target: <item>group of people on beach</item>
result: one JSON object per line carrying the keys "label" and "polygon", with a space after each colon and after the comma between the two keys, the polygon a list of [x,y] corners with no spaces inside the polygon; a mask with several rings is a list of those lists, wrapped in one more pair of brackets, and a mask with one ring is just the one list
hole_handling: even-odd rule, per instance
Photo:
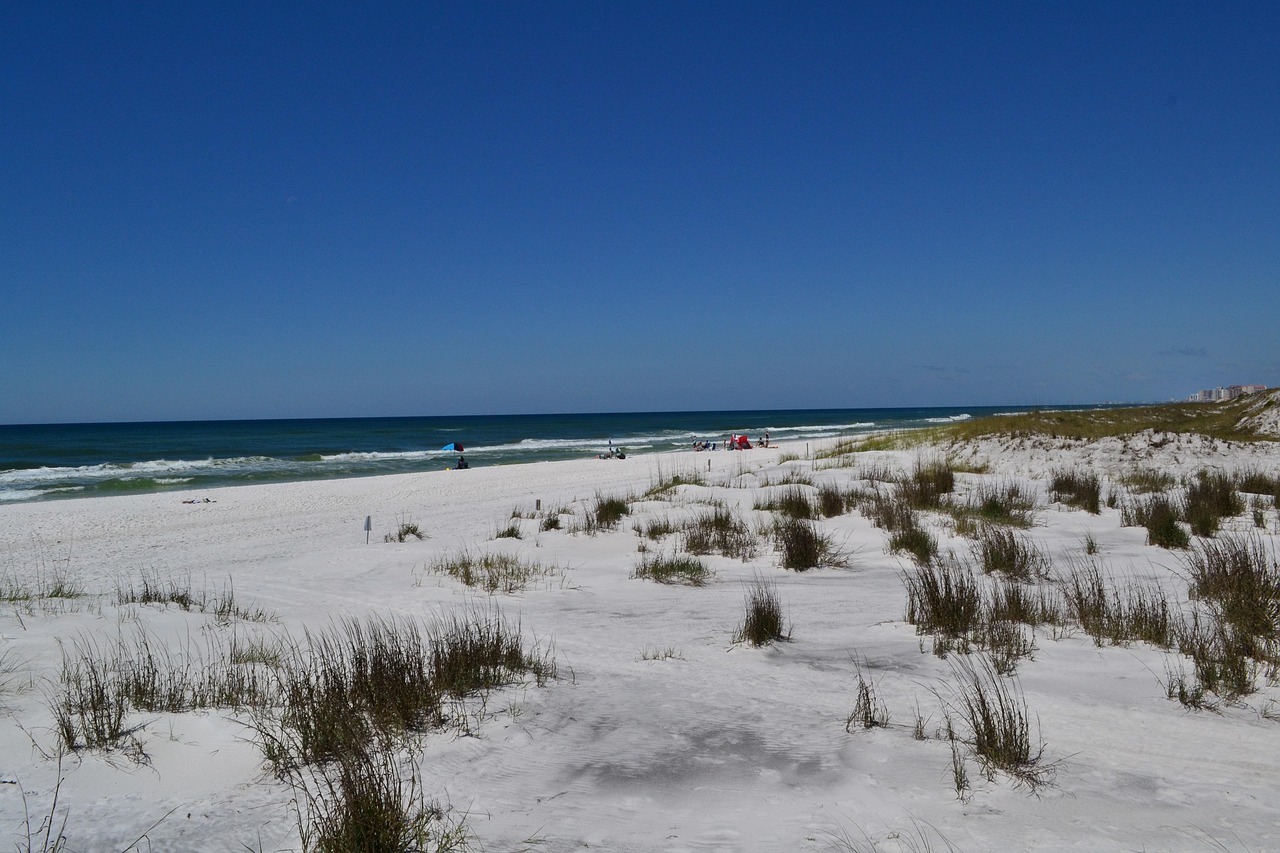
{"label": "group of people on beach", "polygon": [[[754,446],[765,448],[770,447],[768,431],[765,431],[762,437],[758,438],[756,444],[752,444],[746,435],[731,433],[724,443],[725,449],[734,450],[750,449]],[[700,440],[693,443],[693,450],[698,451],[715,450],[719,447],[717,442],[709,442]]]}

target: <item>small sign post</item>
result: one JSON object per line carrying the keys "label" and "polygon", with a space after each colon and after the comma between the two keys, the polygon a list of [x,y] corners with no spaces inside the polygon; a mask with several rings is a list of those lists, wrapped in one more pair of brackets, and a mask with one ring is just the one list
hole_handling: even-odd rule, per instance
{"label": "small sign post", "polygon": [[370,533],[372,529],[372,525],[371,516],[366,516],[364,524],[364,529],[366,533],[366,544],[369,544],[369,539]]}

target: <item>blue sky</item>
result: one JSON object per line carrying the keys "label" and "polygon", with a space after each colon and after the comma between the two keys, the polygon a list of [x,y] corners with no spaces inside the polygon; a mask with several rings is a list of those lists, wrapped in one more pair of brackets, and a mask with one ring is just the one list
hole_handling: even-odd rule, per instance
{"label": "blue sky", "polygon": [[1273,3],[329,3],[0,3],[0,351],[0,423],[543,412],[1061,403],[1167,399],[1221,384],[1280,381],[1280,7]]}

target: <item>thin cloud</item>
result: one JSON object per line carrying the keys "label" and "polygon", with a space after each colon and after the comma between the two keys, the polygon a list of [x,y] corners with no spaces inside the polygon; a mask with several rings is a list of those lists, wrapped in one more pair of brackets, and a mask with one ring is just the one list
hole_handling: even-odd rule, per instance
{"label": "thin cloud", "polygon": [[1168,350],[1161,350],[1158,354],[1164,356],[1179,356],[1195,358],[1207,358],[1208,354],[1207,350],[1203,348],[1182,347]]}

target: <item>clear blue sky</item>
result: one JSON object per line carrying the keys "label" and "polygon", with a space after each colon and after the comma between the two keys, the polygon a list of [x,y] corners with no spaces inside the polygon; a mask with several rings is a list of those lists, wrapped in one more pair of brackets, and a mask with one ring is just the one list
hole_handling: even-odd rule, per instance
{"label": "clear blue sky", "polygon": [[1167,399],[1221,384],[1280,381],[1280,5],[1205,2],[625,3],[13,2],[0,3],[0,422],[1053,403]]}

